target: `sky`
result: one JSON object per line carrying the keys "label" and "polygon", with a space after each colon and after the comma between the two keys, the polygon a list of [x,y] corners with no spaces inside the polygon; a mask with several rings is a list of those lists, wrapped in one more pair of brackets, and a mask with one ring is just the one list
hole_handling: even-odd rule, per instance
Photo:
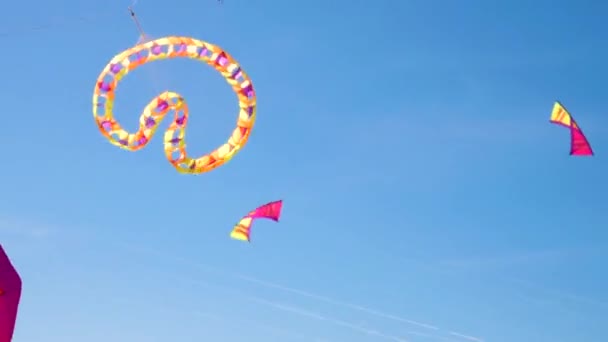
{"label": "sky", "polygon": [[[402,341],[417,342],[598,342],[604,340],[608,323],[608,232],[608,161],[608,124],[605,81],[608,76],[605,15],[608,4],[600,1],[362,0],[309,1],[225,0],[222,6],[211,0],[139,1],[134,8],[149,36],[181,35],[195,37],[221,46],[236,58],[252,79],[258,98],[258,119],[248,144],[231,162],[205,175],[179,175],[162,155],[162,134],[166,121],[147,148],[132,154],[109,144],[96,129],[90,108],[96,78],[112,57],[136,43],[138,34],[127,12],[128,1],[35,1],[4,4],[0,26],[2,75],[0,99],[4,104],[2,191],[0,202],[0,241],[23,278],[23,294],[14,338],[16,342],[188,341],[247,342],[335,341],[342,342]],[[236,121],[237,103],[231,89],[212,68],[194,61],[174,60],[147,65],[126,77],[117,90],[116,117],[129,129],[135,129],[142,108],[165,88],[181,93],[192,111],[187,134],[188,151],[198,157],[226,141]],[[570,157],[568,129],[548,123],[554,100],[560,100],[571,111],[593,145],[597,156],[590,158]],[[282,222],[257,222],[249,244],[229,239],[229,232],[240,217],[260,204],[283,198]]]}

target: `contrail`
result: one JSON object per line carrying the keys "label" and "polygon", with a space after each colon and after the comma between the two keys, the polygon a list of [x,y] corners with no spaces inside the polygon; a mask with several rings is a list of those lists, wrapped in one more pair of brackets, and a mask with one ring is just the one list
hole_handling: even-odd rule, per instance
{"label": "contrail", "polygon": [[[220,270],[207,264],[199,263],[183,257],[165,254],[156,250],[122,242],[117,243],[129,250],[137,252],[137,251],[158,256],[167,259],[171,259],[196,268],[221,275],[225,275],[269,288],[275,289],[328,303],[336,306],[340,306],[381,318],[383,318],[424,328],[437,332],[441,330],[439,327],[429,324],[405,318],[366,307],[338,300],[303,290],[263,280],[238,273]],[[470,341],[481,342],[485,340],[475,337],[461,334],[451,336],[468,337]],[[470,340],[471,337],[476,340]]]}
{"label": "contrail", "polygon": [[[239,325],[245,324],[259,330],[264,330],[271,333],[275,335],[292,338],[305,341],[310,341],[311,338],[302,334],[289,331],[273,326],[262,323],[258,321],[252,321],[248,318],[244,320],[241,316],[242,321]],[[225,321],[230,321],[234,320],[234,317],[230,317],[230,318],[215,314],[212,313],[199,311],[198,310],[193,312],[198,316],[214,320]],[[325,341],[327,340],[321,340],[317,338],[317,340]]]}
{"label": "contrail", "polygon": [[410,335],[424,337],[428,338],[441,339],[439,336],[426,333],[424,333],[413,331],[406,331],[405,333],[406,335]]}
{"label": "contrail", "polygon": [[220,270],[205,264],[192,262],[191,260],[182,257],[160,253],[158,251],[131,245],[123,245],[130,249],[156,255],[165,258],[169,258],[200,269],[229,276],[266,287],[276,289],[325,302],[333,305],[345,307],[354,310],[366,313],[374,316],[412,325],[436,331],[441,330],[438,327],[425,323],[412,320],[358,305],[336,300],[331,298],[294,288],[262,280],[242,274]]}
{"label": "contrail", "polygon": [[247,299],[272,307],[279,310],[292,313],[310,318],[328,322],[337,325],[365,334],[379,337],[396,342],[408,342],[408,340],[394,336],[388,335],[375,330],[369,329],[340,320],[328,317],[312,312],[295,307],[276,302],[270,301],[257,297],[247,296]]}
{"label": "contrail", "polygon": [[[369,329],[344,321],[338,319],[332,318],[300,308],[249,295],[241,290],[217,285],[206,281],[195,279],[191,279],[183,277],[171,277],[175,280],[179,280],[201,286],[212,288],[229,293],[257,303],[271,307],[275,309],[322,321],[347,328],[362,334],[371,335],[397,342],[409,342],[408,340],[394,336],[385,334],[376,330]],[[199,312],[199,315],[209,318],[219,319],[220,316],[213,314]],[[157,271],[160,274],[164,276],[168,275]],[[275,331],[277,328],[272,327]]]}
{"label": "contrail", "polygon": [[484,342],[484,340],[479,338],[455,332],[450,332],[449,334],[453,336],[460,337],[460,338],[475,342]]}
{"label": "contrail", "polygon": [[[241,321],[239,325],[245,324],[251,329],[260,331],[264,330],[278,336],[288,337],[292,339],[297,339],[303,341],[311,341],[311,338],[298,332],[289,331],[270,325],[262,323],[258,321],[253,321],[248,317],[246,318],[240,317]],[[218,321],[233,321],[234,317],[229,318],[218,314],[196,310],[190,311],[195,315],[204,318]],[[184,313],[180,310],[157,307],[152,309],[156,312],[165,314],[172,313]],[[129,297],[124,295],[122,296],[114,296],[114,300],[118,299],[118,304],[125,306],[129,306]],[[329,340],[317,338],[317,341],[331,342]],[[204,284],[210,286],[214,286],[211,284]]]}
{"label": "contrail", "polygon": [[437,331],[439,328],[435,326],[428,324],[404,318],[390,314],[385,313],[372,309],[358,305],[340,301],[327,297],[316,294],[293,288],[287,287],[282,285],[260,280],[252,277],[238,274],[233,274],[233,276],[243,280],[270,288],[278,289],[284,291],[319,300],[331,304],[346,307],[358,311],[364,312],[375,316],[393,320]]}

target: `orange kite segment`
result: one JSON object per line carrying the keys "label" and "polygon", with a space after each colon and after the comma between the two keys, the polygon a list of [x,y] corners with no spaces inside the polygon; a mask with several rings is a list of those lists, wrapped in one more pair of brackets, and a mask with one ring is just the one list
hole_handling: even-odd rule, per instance
{"label": "orange kite segment", "polygon": [[594,153],[589,142],[581,129],[567,109],[560,103],[556,102],[552,110],[550,122],[566,127],[570,130],[571,136],[571,148],[570,155],[579,156],[593,156]]}

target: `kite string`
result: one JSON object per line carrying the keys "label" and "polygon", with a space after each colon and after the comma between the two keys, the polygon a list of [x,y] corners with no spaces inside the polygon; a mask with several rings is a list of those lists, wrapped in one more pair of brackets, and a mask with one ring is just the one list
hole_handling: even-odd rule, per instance
{"label": "kite string", "polygon": [[130,7],[129,5],[128,10],[135,24],[137,29],[140,34],[140,38],[142,39],[146,37],[146,35],[135,13],[133,9],[134,4],[136,4],[136,1],[134,1],[134,2]]}
{"label": "kite string", "polygon": [[[134,0],[132,4],[128,8],[129,13],[133,21],[140,36],[136,45],[142,44],[146,42],[149,37],[144,30],[138,17],[133,8],[137,4],[137,0]],[[147,74],[149,75],[153,90],[158,93],[163,92],[163,88],[167,89],[166,88],[167,83],[166,78],[158,75],[156,68],[154,70],[150,70]],[[161,86],[161,83],[165,85],[165,87]],[[161,77],[163,80],[163,82],[160,82]]]}

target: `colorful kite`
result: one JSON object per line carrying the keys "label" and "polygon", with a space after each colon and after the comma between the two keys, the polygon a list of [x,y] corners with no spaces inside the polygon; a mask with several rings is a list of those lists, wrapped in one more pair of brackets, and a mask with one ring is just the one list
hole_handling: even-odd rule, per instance
{"label": "colorful kite", "polygon": [[21,295],[22,285],[21,279],[4,250],[2,246],[0,246],[0,342],[11,342],[13,335]]}
{"label": "colorful kite", "polygon": [[550,122],[569,128],[571,135],[571,148],[570,155],[579,156],[590,156],[594,155],[592,148],[583,132],[574,119],[564,106],[560,103],[556,101],[552,112]]}
{"label": "colorful kite", "polygon": [[278,200],[280,201],[271,202],[261,206],[250,212],[237,223],[230,234],[231,238],[243,241],[247,241],[250,242],[250,230],[254,220],[259,218],[263,218],[272,220],[278,222],[281,214],[282,206],[282,200]]}
{"label": "colorful kite", "polygon": [[[142,43],[122,52],[113,58],[98,77],[93,96],[93,113],[97,124],[102,134],[113,144],[129,151],[136,151],[144,148],[154,134],[161,120],[170,112],[174,111],[174,120],[164,135],[164,148],[166,157],[180,173],[199,174],[213,170],[230,160],[247,142],[256,118],[256,99],[251,80],[232,57],[220,48],[209,43],[187,37],[165,37]],[[188,156],[186,152],[185,133],[188,117],[188,107],[185,100],[178,93],[166,91],[155,98],[145,107],[140,117],[139,130],[135,133],[130,133],[123,129],[114,118],[113,109],[116,89],[119,81],[131,71],[144,64],[154,61],[174,58],[189,58],[207,63],[221,73],[237,95],[240,109],[235,130],[226,143],[210,153],[196,159]]]}

